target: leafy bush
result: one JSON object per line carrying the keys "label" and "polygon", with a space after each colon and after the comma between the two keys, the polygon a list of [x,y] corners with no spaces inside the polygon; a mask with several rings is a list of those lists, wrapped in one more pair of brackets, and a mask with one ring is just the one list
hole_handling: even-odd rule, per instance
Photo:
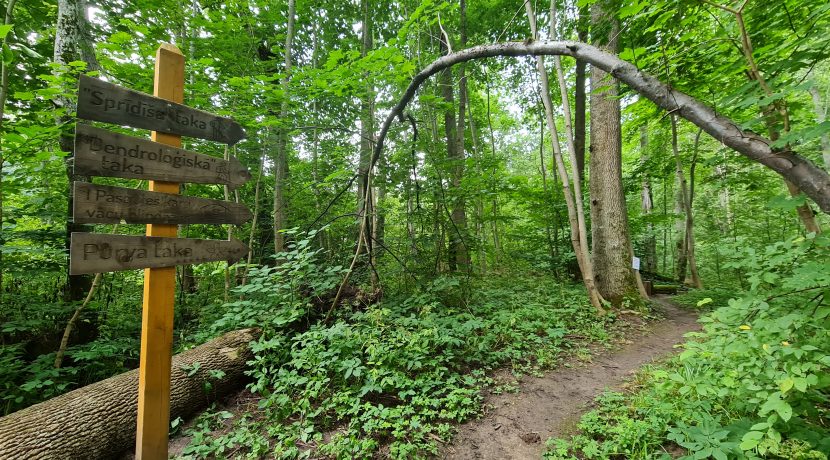
{"label": "leafy bush", "polygon": [[632,395],[601,398],[597,409],[585,415],[580,426],[582,433],[569,441],[551,440],[547,457],[555,460],[577,455],[587,458],[670,458],[663,448],[673,443],[687,451],[689,459],[766,458],[825,458],[830,449],[830,432],[827,428],[830,379],[830,307],[826,298],[830,288],[830,265],[827,260],[830,238],[810,235],[770,245],[761,253],[748,249],[734,253],[729,266],[746,272],[750,290],[702,318],[703,332],[690,334],[684,351],[666,366],[648,371],[645,386]]}
{"label": "leafy bush", "polygon": [[[249,388],[262,396],[256,418],[245,416],[235,422],[235,430],[209,438],[202,429],[185,452],[185,457],[200,458],[245,452],[252,456],[274,456],[278,458],[296,458],[310,455],[315,447],[318,453],[339,458],[368,458],[386,445],[392,458],[408,458],[437,453],[437,441],[449,439],[453,424],[472,418],[481,411],[480,389],[492,382],[484,370],[509,364],[517,372],[530,372],[553,364],[566,344],[564,336],[572,332],[598,340],[607,339],[606,323],[596,319],[580,288],[558,285],[544,278],[517,278],[473,281],[473,298],[468,305],[454,306],[459,282],[452,278],[440,278],[414,294],[359,311],[342,311],[333,324],[313,323],[305,332],[286,331],[280,326],[293,304],[274,294],[256,298],[257,321],[266,328],[262,338],[252,346],[255,356],[250,373],[254,380]],[[309,265],[316,274],[306,274],[306,279],[327,279],[326,271]],[[285,264],[305,263],[302,255]],[[256,276],[270,275],[270,271],[259,271]]]}

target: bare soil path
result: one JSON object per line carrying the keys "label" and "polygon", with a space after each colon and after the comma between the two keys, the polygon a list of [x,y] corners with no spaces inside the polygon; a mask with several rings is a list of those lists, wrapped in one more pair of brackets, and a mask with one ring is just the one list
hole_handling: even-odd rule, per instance
{"label": "bare soil path", "polygon": [[462,425],[452,443],[443,449],[438,458],[458,460],[520,460],[541,458],[545,440],[552,436],[564,435],[573,430],[578,419],[595,397],[607,389],[617,388],[643,365],[672,353],[676,344],[683,342],[683,334],[698,329],[697,314],[674,305],[664,297],[653,298],[665,318],[649,324],[646,331],[626,338],[628,343],[617,350],[597,354],[587,365],[553,369],[542,378],[524,377],[519,385],[519,394],[504,393],[485,397],[485,402],[491,409],[482,418]]}

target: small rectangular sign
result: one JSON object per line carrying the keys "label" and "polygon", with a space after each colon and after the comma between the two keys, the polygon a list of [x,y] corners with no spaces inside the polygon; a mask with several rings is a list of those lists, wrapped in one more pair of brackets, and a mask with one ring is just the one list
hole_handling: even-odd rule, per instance
{"label": "small rectangular sign", "polygon": [[640,258],[636,257],[633,257],[632,260],[632,268],[639,271],[640,269]]}
{"label": "small rectangular sign", "polygon": [[249,171],[234,156],[227,160],[182,149],[140,138],[111,132],[107,130],[79,123],[76,127],[74,162],[74,172],[78,175],[98,176],[194,183],[223,184],[235,189],[247,182],[251,177]]}
{"label": "small rectangular sign", "polygon": [[81,75],[79,79],[79,94],[77,112],[79,118],[116,124],[221,142],[232,145],[245,138],[245,133],[241,126],[231,119],[192,108],[87,76]]}
{"label": "small rectangular sign", "polygon": [[70,255],[70,274],[75,275],[148,268],[168,267],[186,264],[195,264],[213,261],[226,261],[231,262],[241,259],[247,252],[247,246],[238,240],[213,240],[115,235],[74,232],[71,236]]}
{"label": "small rectangular sign", "polygon": [[246,206],[232,202],[133,189],[113,186],[99,185],[83,182],[74,182],[73,217],[75,223],[117,223],[122,222],[140,224],[220,224],[229,223],[239,225],[251,219],[252,215]]}

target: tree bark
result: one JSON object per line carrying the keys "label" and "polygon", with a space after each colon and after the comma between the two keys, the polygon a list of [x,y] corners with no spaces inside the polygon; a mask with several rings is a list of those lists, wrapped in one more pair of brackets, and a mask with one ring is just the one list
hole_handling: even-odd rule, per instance
{"label": "tree bark", "polygon": [[438,58],[415,75],[407,88],[384,120],[379,133],[372,159],[374,164],[383,151],[384,142],[393,122],[412,99],[420,86],[430,77],[458,63],[498,56],[565,55],[584,60],[594,66],[607,72],[653,102],[659,107],[686,119],[702,129],[713,138],[746,157],[765,166],[791,181],[819,205],[823,212],[830,213],[830,175],[805,158],[790,150],[778,150],[770,147],[772,141],[751,131],[742,131],[734,121],[718,114],[710,107],[696,99],[659,81],[654,77],[639,70],[635,66],[593,46],[578,42],[564,41],[550,42],[513,42],[477,46]]}
{"label": "tree bark", "polygon": [[[462,216],[455,214],[456,202],[460,193],[460,180],[463,174],[463,162],[459,159],[457,126],[452,69],[444,69],[439,78],[439,85],[442,98],[447,105],[444,111],[444,135],[446,142],[447,159],[451,168],[451,179],[450,183],[452,203],[451,223],[453,227],[449,232],[448,262],[450,271],[456,271],[464,269],[465,265],[459,266],[458,262],[465,259],[461,253],[466,250],[462,238],[461,229],[456,221]],[[448,36],[441,26],[441,46],[442,54],[450,51],[451,47]]]}
{"label": "tree bark", "polygon": [[[494,259],[495,265],[499,264],[500,255],[502,250],[500,240],[498,222],[499,220],[498,193],[492,193],[492,218],[491,222],[494,248]],[[490,85],[489,76],[485,72],[486,78],[486,102],[488,127],[491,150],[491,154],[495,157],[497,153],[496,149],[494,129],[492,123],[492,117],[490,101]],[[495,165],[492,173],[491,180],[495,180]],[[385,137],[385,131],[380,133]],[[377,145],[375,154],[378,155]]]}
{"label": "tree bark", "polygon": [[[814,111],[816,116],[816,120],[819,125],[826,121],[827,111],[826,107],[822,104],[821,96],[817,87],[814,86],[810,88],[810,92],[814,107]],[[830,173],[830,136],[827,132],[823,132],[820,140],[823,160],[825,169]]]}
{"label": "tree bark", "polygon": [[[0,63],[0,132],[3,132],[3,126],[5,107],[8,93],[10,65],[9,66],[4,59]],[[4,161],[4,152],[2,144],[2,137],[0,137],[0,236],[2,236],[3,214],[3,207],[4,203],[3,194],[3,185],[2,180]],[[13,24],[13,14],[15,6],[17,0],[9,0],[8,4],[7,2],[3,25]],[[3,278],[4,268],[2,251],[0,251],[0,305],[3,305]],[[8,42],[7,38],[2,41],[4,45]],[[8,33],[13,35],[13,32]]]}
{"label": "tree bark", "polygon": [[[136,430],[138,371],[134,370],[81,388],[0,418],[0,459],[22,459],[59,460],[77,458],[91,459],[115,457],[133,447]],[[247,345],[259,336],[259,330],[249,329],[231,332],[195,348],[175,356],[173,360],[171,382],[171,419],[190,416],[210,403],[240,388],[247,378],[244,373],[247,361],[254,357]],[[224,376],[219,379],[211,378],[210,371],[224,371]],[[188,375],[197,363],[200,368],[192,375]],[[210,383],[210,391],[205,391],[206,383]]]}
{"label": "tree bark", "polygon": [[[371,161],[372,141],[374,134],[374,91],[369,79],[368,73],[364,71],[363,76],[367,84],[364,95],[361,99],[360,118],[360,143],[358,173],[359,175],[356,200],[357,198],[358,231],[365,223],[369,224],[365,230],[369,236],[373,234],[371,227],[372,220],[369,216],[373,213],[371,197],[367,195],[369,184],[369,173]],[[373,24],[370,4],[370,0],[361,0],[362,19],[361,46],[361,57],[366,57],[373,47]],[[371,239],[366,249],[367,253],[372,254]]]}
{"label": "tree bark", "polygon": [[[569,219],[572,246],[589,299],[599,314],[605,313],[602,303],[602,297],[595,284],[594,271],[587,244],[587,234],[582,203],[582,196],[577,172],[573,170],[576,164],[575,159],[575,151],[570,124],[570,112],[567,100],[567,91],[564,85],[564,78],[561,71],[561,66],[557,65],[558,80],[565,110],[566,138],[571,158],[572,170],[570,175],[565,166],[554,116],[553,104],[550,95],[550,87],[547,74],[542,56],[536,56],[536,62],[548,129],[550,133],[554,159],[561,178]],[[534,11],[530,2],[525,2],[526,11],[533,37],[538,37],[538,30]],[[551,33],[553,33],[555,21],[555,12],[551,8]],[[573,187],[570,181],[573,177]]]}
{"label": "tree bark", "polygon": [[[643,270],[652,273],[657,273],[656,242],[656,237],[653,223],[650,220],[646,225],[646,235],[644,245]],[[652,215],[654,206],[651,179],[648,173],[644,173],[642,182],[641,199],[641,209],[644,217],[647,219]],[[644,123],[640,130],[640,162],[643,166],[648,160],[648,127]]]}
{"label": "tree bark", "polygon": [[[585,177],[585,156],[586,134],[586,92],[585,88],[586,76],[586,62],[578,59],[575,64],[574,123],[574,141],[576,153],[576,161],[578,174],[580,181],[584,183]],[[587,42],[588,36],[588,26],[587,22],[588,16],[587,7],[580,7],[578,12],[577,29],[577,36],[580,42]]]}
{"label": "tree bark", "polygon": [[[288,161],[287,154],[289,130],[284,126],[280,126],[277,130],[275,165],[274,204],[274,234],[275,254],[285,251],[285,235],[280,231],[286,229],[287,204],[284,192],[288,175]],[[289,105],[288,101],[290,77],[292,68],[292,49],[296,11],[295,0],[288,0],[288,12],[284,54],[284,73],[281,83],[283,100],[280,111],[280,123],[286,124],[289,113]]]}
{"label": "tree bark", "polygon": [[693,209],[695,193],[695,173],[702,130],[699,129],[695,137],[689,175],[688,200],[686,218],[686,233],[690,274],[690,278],[684,281],[689,285],[698,289],[703,288],[702,280],[699,274],[696,259],[696,249],[694,232],[693,213]]}
{"label": "tree bark", "polygon": [[[682,217],[677,221],[676,254],[676,276],[679,283],[684,283],[700,289],[702,285],[697,269],[694,242],[694,233],[692,206],[692,186],[687,182],[680,155],[678,142],[677,121],[675,116],[671,114],[671,136],[672,150],[675,162],[675,169],[678,186],[677,191],[677,204],[676,213]],[[700,131],[695,140],[694,152],[695,162],[699,143]],[[690,271],[690,278],[686,277]]]}
{"label": "tree bark", "polygon": [[[53,57],[53,61],[62,67],[73,61],[82,60],[87,63],[87,70],[100,70],[88,33],[83,0],[59,0]],[[85,176],[76,176],[73,171],[72,162],[74,154],[74,137],[65,131],[58,140],[61,150],[68,153],[65,160],[65,165],[68,182],[68,204],[67,215],[71,217],[73,206],[73,182],[77,180],[90,180]],[[92,277],[88,275],[69,275],[67,263],[67,282],[64,300],[71,301],[82,300],[91,287]],[[59,111],[56,122],[59,126],[70,124],[76,110],[75,103],[71,99],[61,95],[54,99]],[[73,223],[72,219],[67,219],[65,230],[65,247],[68,253],[72,232],[90,232],[90,226]]]}
{"label": "tree bark", "polygon": [[[475,211],[476,217],[476,239],[478,243],[478,261],[480,265],[479,272],[486,275],[487,269],[487,255],[484,243],[486,240],[486,230],[484,224],[484,206],[481,190],[476,195]],[[467,107],[472,145],[472,154],[475,162],[476,174],[482,178],[481,155],[482,155],[479,140],[480,133],[477,129],[475,120],[472,109],[472,105],[468,103]],[[469,101],[468,91],[465,85],[466,94],[465,99]]]}
{"label": "tree bark", "polygon": [[[451,217],[455,228],[457,232],[452,251],[455,257],[455,263],[459,272],[469,272],[471,268],[470,256],[467,244],[468,237],[467,230],[466,199],[462,186],[465,170],[465,127],[467,96],[466,64],[462,63],[459,67],[459,100],[456,133],[457,146],[454,153],[455,157],[451,158],[452,168],[453,207]],[[467,33],[466,0],[460,0],[459,20],[460,45],[463,48],[467,46]]]}
{"label": "tree bark", "polygon": [[[620,306],[625,298],[638,295],[636,281],[631,265],[632,255],[625,197],[622,185],[621,158],[621,121],[618,80],[597,66],[592,66],[590,78],[591,93],[590,98],[590,167],[591,175],[590,186],[593,263],[598,290],[603,297],[615,306]],[[592,30],[594,44],[612,53],[616,53],[618,49],[619,24],[610,8],[609,2],[603,1],[592,5]]]}

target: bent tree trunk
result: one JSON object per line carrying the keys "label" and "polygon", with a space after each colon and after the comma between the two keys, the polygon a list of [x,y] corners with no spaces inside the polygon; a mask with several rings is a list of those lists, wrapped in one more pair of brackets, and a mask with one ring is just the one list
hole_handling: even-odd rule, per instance
{"label": "bent tree trunk", "polygon": [[[138,370],[133,370],[81,388],[0,418],[0,459],[30,459],[111,458],[133,447],[136,433]],[[175,356],[172,362],[170,410],[172,418],[189,416],[210,403],[239,388],[245,379],[246,362],[254,357],[247,345],[259,336],[259,332],[252,328],[228,333],[200,346]],[[210,371],[222,371],[224,375],[217,379],[210,376]]]}
{"label": "bent tree trunk", "polygon": [[656,78],[639,70],[636,66],[590,45],[571,41],[553,41],[549,42],[513,42],[478,46],[444,56],[432,62],[415,76],[405,92],[384,121],[375,148],[372,163],[376,163],[383,150],[384,140],[395,118],[402,117],[403,111],[423,82],[436,73],[462,62],[499,56],[564,55],[585,61],[609,73],[663,109],[681,116],[701,128],[713,138],[748,158],[769,168],[796,185],[808,196],[815,201],[823,212],[830,214],[830,175],[809,160],[789,150],[777,150],[770,147],[772,141],[757,134],[741,130],[734,121],[717,113],[711,107],[680,91],[673,89]]}

